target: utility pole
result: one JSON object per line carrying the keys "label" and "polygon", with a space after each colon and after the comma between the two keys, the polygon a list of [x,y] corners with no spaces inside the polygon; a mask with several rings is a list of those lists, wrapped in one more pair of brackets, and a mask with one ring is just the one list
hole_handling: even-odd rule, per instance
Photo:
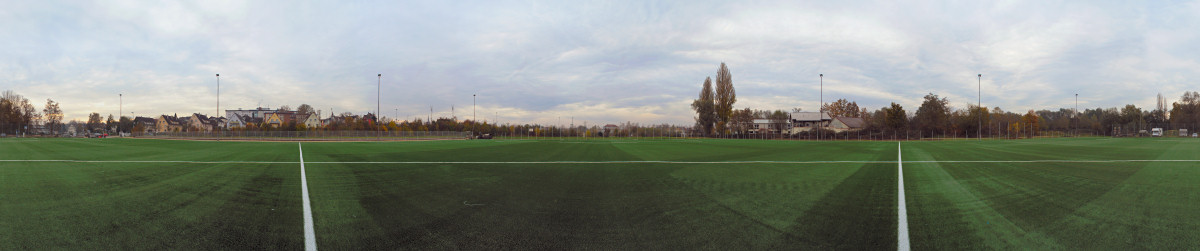
{"label": "utility pole", "polygon": [[[215,115],[219,115],[220,111],[219,98],[219,93],[220,88],[219,79],[219,74],[215,74],[217,79],[217,114],[213,114]],[[220,141],[220,133],[219,135],[220,130],[220,126],[216,123],[214,123],[214,130],[218,132],[217,137],[217,141]]]}
{"label": "utility pole", "polygon": [[[377,108],[375,120],[375,126],[379,127],[379,117],[381,116],[380,112],[381,94],[381,77],[381,73],[376,76],[378,77],[377,84]],[[377,127],[377,140],[381,140],[381,132]]]}
{"label": "utility pole", "polygon": [[475,107],[476,105],[476,98],[477,94],[473,94],[472,113],[473,117],[472,122],[473,129],[472,127],[472,136],[479,132],[476,130],[478,129],[477,125],[478,123],[476,115]]}

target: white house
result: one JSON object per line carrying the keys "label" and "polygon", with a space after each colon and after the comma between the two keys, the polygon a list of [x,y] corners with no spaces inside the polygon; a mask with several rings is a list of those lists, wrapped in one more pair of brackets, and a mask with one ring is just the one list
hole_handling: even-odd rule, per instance
{"label": "white house", "polygon": [[813,130],[813,127],[827,127],[833,120],[827,113],[809,112],[795,112],[790,114],[791,116],[789,133],[795,134],[796,133],[805,132]]}

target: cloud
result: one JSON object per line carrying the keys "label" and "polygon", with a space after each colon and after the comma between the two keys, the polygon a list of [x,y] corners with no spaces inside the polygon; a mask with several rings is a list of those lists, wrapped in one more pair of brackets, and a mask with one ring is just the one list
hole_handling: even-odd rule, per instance
{"label": "cloud", "polygon": [[[693,124],[689,105],[706,77],[715,75],[718,64],[726,62],[733,73],[739,108],[816,110],[821,91],[819,74],[824,74],[824,100],[847,98],[873,110],[895,101],[914,111],[925,93],[947,96],[957,108],[981,98],[984,105],[1014,111],[1071,107],[1075,92],[1087,107],[1152,106],[1157,92],[1172,97],[1194,88],[1200,59],[1197,2],[912,2],[872,1],[806,2],[782,1],[718,2],[693,1],[565,2],[543,1],[389,2],[178,1],[168,2],[114,1],[86,3],[35,1],[11,3],[0,15],[0,85],[40,102],[49,97],[61,102],[68,119],[81,119],[91,112],[118,113],[117,93],[124,94],[124,111],[138,116],[216,111],[216,73],[220,73],[222,109],[308,104],[327,112],[374,112],[377,94],[385,116],[422,117],[432,106],[436,113],[467,109],[476,93],[477,112],[515,123],[547,122],[564,116],[597,123],[625,122]],[[977,91],[976,73],[984,75]]]}

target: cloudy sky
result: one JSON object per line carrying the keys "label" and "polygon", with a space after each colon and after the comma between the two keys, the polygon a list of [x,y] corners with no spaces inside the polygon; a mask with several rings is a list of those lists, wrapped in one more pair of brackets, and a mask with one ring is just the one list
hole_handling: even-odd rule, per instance
{"label": "cloudy sky", "polygon": [[123,108],[125,115],[216,113],[218,72],[221,109],[312,105],[326,114],[375,111],[377,75],[382,74],[383,116],[426,117],[432,105],[435,116],[449,116],[453,105],[459,118],[470,118],[472,94],[477,94],[479,120],[525,123],[554,123],[574,117],[577,124],[624,122],[692,124],[690,105],[706,76],[714,76],[721,61],[731,69],[738,100],[736,108],[816,110],[819,100],[819,74],[824,74],[824,100],[847,98],[873,110],[895,101],[913,112],[926,92],[948,97],[956,108],[976,101],[976,74],[982,74],[983,105],[1013,111],[1071,107],[1078,92],[1080,107],[1108,107],[1130,104],[1153,108],[1158,92],[1175,101],[1183,91],[1200,89],[1194,80],[1200,76],[1200,3],[1157,1],[971,1],[902,3],[898,1],[782,1],[778,2],[620,1],[334,1],[313,4],[302,1],[95,1],[11,1],[0,12],[0,90],[13,90],[42,106],[47,98],[60,101],[68,119],[84,119],[87,113],[118,114],[118,94],[124,94]]}

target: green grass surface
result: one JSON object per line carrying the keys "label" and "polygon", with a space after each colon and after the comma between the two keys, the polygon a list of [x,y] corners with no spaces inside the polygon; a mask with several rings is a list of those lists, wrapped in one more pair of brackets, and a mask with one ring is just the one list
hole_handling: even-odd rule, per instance
{"label": "green grass surface", "polygon": [[[911,237],[914,249],[963,249],[984,247],[998,249],[1036,248],[1041,249],[1138,249],[1171,250],[1188,249],[1200,246],[1200,189],[1200,162],[1102,162],[972,163],[939,162],[935,163],[906,163],[905,168]],[[1163,139],[1059,139],[1053,140],[986,142],[914,142],[904,144],[905,161],[924,160],[1200,160],[1200,141]]]}
{"label": "green grass surface", "polygon": [[[897,195],[896,142],[831,142],[728,140],[618,140],[580,141],[493,140],[408,142],[304,142],[304,152],[318,246],[326,249],[896,249]],[[0,249],[300,249],[304,241],[297,142],[206,142],[136,139],[0,139]],[[952,161],[1142,160],[1200,160],[1200,141],[1175,139],[1123,139],[1089,138],[1000,141],[903,142],[908,219],[913,249],[1185,249],[1200,246],[1200,166],[1200,162],[956,162]],[[35,162],[2,160],[80,160],[85,162]],[[795,163],[805,161],[836,161],[827,163]]]}

